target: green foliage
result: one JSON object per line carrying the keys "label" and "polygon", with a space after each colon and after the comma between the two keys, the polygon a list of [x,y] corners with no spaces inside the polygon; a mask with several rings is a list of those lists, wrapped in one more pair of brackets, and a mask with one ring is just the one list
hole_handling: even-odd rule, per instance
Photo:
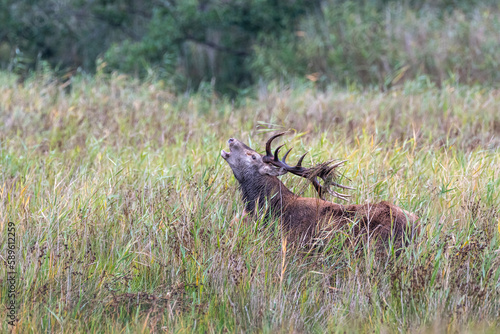
{"label": "green foliage", "polygon": [[[96,58],[107,49],[112,41],[119,41],[131,35],[142,35],[144,23],[151,10],[148,5],[141,2],[124,0],[98,1],[90,1],[72,0],[68,1],[46,0],[3,0],[0,9],[0,41],[4,41],[13,49],[19,49],[29,61],[31,69],[36,68],[37,62],[41,59],[49,62],[53,68],[59,68],[63,71],[79,68],[89,71],[94,69]],[[5,60],[1,65],[6,68]]]}
{"label": "green foliage", "polygon": [[255,39],[261,34],[268,36],[278,36],[285,33],[291,33],[298,20],[310,6],[314,6],[315,2],[298,1],[288,2],[279,2],[268,0],[242,1],[215,1],[207,2],[192,0],[191,1],[171,2],[155,9],[146,34],[139,41],[133,42],[128,41],[114,46],[106,53],[105,59],[109,64],[111,69],[115,69],[144,76],[151,69],[164,73],[161,77],[177,75],[180,79],[184,78],[184,82],[176,81],[184,89],[197,88],[201,82],[215,80],[215,85],[218,91],[235,93],[237,89],[244,88],[252,83],[253,78],[247,65]]}

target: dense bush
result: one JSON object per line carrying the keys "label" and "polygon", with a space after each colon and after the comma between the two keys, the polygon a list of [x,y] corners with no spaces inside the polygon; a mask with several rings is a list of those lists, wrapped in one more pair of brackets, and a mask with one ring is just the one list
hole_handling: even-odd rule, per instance
{"label": "dense bush", "polygon": [[315,6],[316,1],[306,1],[302,0],[282,2],[270,0],[236,1],[229,2],[220,0],[205,3],[195,0],[189,0],[155,8],[147,31],[141,39],[135,42],[129,40],[115,45],[106,52],[105,58],[112,69],[143,75],[152,70],[162,76],[175,76],[177,84],[184,88],[196,87],[203,81],[215,80],[216,87],[223,91],[231,91],[251,84],[253,78],[247,65],[252,55],[252,46],[259,35],[274,36],[291,33],[300,16],[306,13],[306,7]]}
{"label": "dense bush", "polygon": [[87,71],[94,71],[96,58],[109,47],[112,41],[118,41],[133,36],[140,38],[144,33],[151,10],[150,6],[139,1],[119,0],[105,0],[89,1],[71,0],[67,1],[47,0],[0,0],[0,41],[3,51],[0,55],[0,64],[3,68],[10,66],[14,71],[19,69],[12,66],[12,62],[17,64],[21,63],[32,69],[37,66],[40,60],[48,61],[51,66],[63,70],[80,68]]}

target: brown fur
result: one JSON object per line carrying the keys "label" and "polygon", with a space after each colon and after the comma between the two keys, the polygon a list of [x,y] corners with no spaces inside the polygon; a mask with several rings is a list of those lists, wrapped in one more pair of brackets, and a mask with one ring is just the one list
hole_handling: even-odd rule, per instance
{"label": "brown fur", "polygon": [[266,210],[265,214],[271,218],[281,218],[283,228],[290,240],[297,240],[308,241],[315,237],[319,236],[320,231],[334,231],[343,228],[348,224],[352,225],[353,236],[366,235],[383,240],[391,238],[401,240],[404,235],[411,237],[414,231],[413,226],[419,217],[387,202],[359,205],[342,205],[323,200],[319,198],[308,198],[300,197],[291,192],[277,177],[281,172],[262,161],[263,156],[237,140],[232,138],[228,141],[232,152],[222,151],[221,155],[227,161],[240,184],[245,204],[245,211],[251,214],[256,214]]}

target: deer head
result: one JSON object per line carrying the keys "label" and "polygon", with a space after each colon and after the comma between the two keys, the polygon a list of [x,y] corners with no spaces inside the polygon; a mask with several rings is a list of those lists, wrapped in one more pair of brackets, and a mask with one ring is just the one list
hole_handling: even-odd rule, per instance
{"label": "deer head", "polygon": [[263,161],[264,156],[263,156],[252,149],[245,144],[234,138],[230,138],[228,141],[230,151],[228,152],[222,150],[220,155],[224,158],[231,168],[237,180],[241,182],[251,179],[263,176],[277,176],[285,174],[285,172],[273,167],[274,166]]}
{"label": "deer head", "polygon": [[[308,179],[313,185],[318,193],[319,197],[323,199],[325,191],[336,197],[345,200],[349,196],[332,190],[330,187],[334,186],[346,189],[354,189],[349,187],[341,185],[335,181],[338,177],[337,168],[344,164],[346,160],[332,164],[333,160],[328,161],[309,168],[302,167],[302,163],[306,153],[302,155],[295,166],[290,166],[286,163],[286,159],[291,150],[287,151],[280,161],[278,154],[283,144],[277,148],[273,154],[271,150],[272,141],[278,137],[282,136],[285,132],[281,132],[271,137],[266,144],[266,155],[261,155],[243,143],[233,138],[228,139],[230,152],[221,151],[221,155],[227,162],[230,166],[237,180],[243,185],[248,182],[267,177],[275,177],[289,173]],[[324,181],[322,186],[318,178]]]}

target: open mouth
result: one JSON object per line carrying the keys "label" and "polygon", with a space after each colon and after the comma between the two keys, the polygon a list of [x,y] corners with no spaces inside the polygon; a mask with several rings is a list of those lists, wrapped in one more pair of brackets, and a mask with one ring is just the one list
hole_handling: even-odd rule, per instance
{"label": "open mouth", "polygon": [[234,138],[230,138],[228,141],[229,147],[229,152],[224,151],[226,150],[221,150],[221,155],[224,159],[228,159],[230,157],[231,153],[231,146],[235,143],[235,139]]}
{"label": "open mouth", "polygon": [[230,152],[226,152],[225,150],[221,150],[221,155],[224,159],[228,159],[230,156]]}
{"label": "open mouth", "polygon": [[229,148],[229,152],[224,151],[226,150],[221,150],[221,155],[224,159],[228,159],[230,157],[231,153],[230,149],[231,149],[232,138],[231,137],[229,141],[228,139]]}

